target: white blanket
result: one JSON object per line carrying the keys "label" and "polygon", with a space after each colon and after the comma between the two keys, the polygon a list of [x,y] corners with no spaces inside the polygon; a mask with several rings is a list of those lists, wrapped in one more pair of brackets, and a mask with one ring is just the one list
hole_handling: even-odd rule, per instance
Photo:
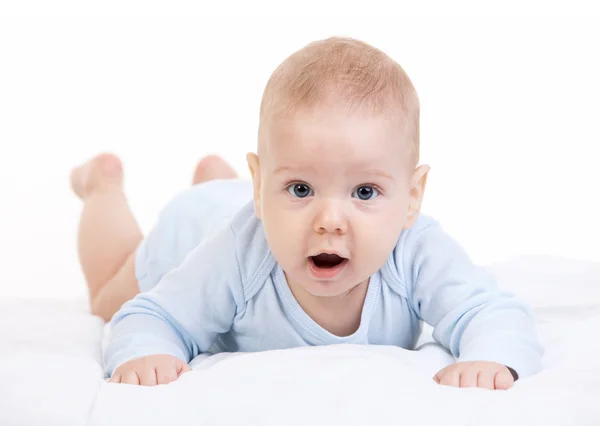
{"label": "white blanket", "polygon": [[504,287],[516,291],[533,302],[538,316],[539,331],[546,346],[545,370],[537,376],[520,381],[509,391],[489,391],[478,389],[458,389],[438,386],[431,379],[434,373],[452,361],[446,352],[431,343],[429,333],[424,334],[421,350],[415,352],[389,347],[336,346],[298,349],[251,354],[223,354],[209,358],[201,357],[192,362],[194,370],[170,385],[151,387],[108,384],[103,378],[100,349],[103,331],[102,321],[88,314],[85,302],[49,300],[0,300],[0,426],[25,425],[95,426],[114,425],[378,425],[400,424],[487,425],[600,425],[600,266],[562,259],[526,258],[491,267]]}

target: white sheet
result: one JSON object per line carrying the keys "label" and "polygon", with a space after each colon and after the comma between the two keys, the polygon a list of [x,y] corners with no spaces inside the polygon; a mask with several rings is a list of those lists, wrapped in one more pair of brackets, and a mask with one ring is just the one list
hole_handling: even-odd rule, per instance
{"label": "white sheet", "polygon": [[335,346],[249,354],[227,354],[194,360],[193,371],[171,385],[150,388],[108,384],[103,380],[100,351],[103,326],[100,320],[89,315],[85,303],[51,300],[0,300],[0,425],[94,425],[301,425],[363,424],[526,425],[600,425],[600,345],[597,338],[600,328],[600,266],[563,259],[521,258],[492,268],[505,286],[528,296],[536,308],[541,336],[547,347],[544,372],[530,379],[519,381],[513,389],[505,392],[440,387],[431,380],[432,374],[452,360],[441,349],[427,344],[420,353],[388,347]]}

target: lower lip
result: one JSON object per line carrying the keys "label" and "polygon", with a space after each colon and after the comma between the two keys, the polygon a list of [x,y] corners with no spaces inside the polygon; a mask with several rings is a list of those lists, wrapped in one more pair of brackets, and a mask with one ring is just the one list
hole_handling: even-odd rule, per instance
{"label": "lower lip", "polygon": [[330,279],[336,277],[345,266],[349,260],[344,259],[341,263],[333,267],[329,268],[321,268],[316,266],[313,260],[309,258],[309,263],[311,272],[316,278],[323,279]]}

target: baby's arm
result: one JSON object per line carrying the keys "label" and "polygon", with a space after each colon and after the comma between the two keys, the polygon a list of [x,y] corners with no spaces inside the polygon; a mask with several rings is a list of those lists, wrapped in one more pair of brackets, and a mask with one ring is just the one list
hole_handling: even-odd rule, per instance
{"label": "baby's arm", "polygon": [[[229,226],[202,243],[185,259],[180,267],[167,274],[155,288],[139,295],[125,304],[115,315],[111,323],[111,329],[104,355],[107,374],[111,377],[118,368],[117,375],[124,376],[132,371],[144,374],[140,369],[163,368],[163,360],[167,359],[164,370],[174,365],[181,372],[186,370],[187,363],[194,357],[210,348],[219,334],[227,332],[231,326],[239,304],[243,303],[242,283],[236,256],[235,236]],[[160,358],[142,360],[142,357],[164,355]]]}
{"label": "baby's arm", "polygon": [[[459,385],[460,378],[456,375],[462,372],[469,376],[477,375],[477,368],[487,374],[502,374],[501,381],[509,380],[511,386],[513,369],[516,377],[526,377],[540,371],[543,351],[536,335],[534,317],[529,306],[512,295],[498,290],[495,280],[485,269],[473,265],[463,249],[432,220],[425,219],[408,233],[397,258],[400,277],[405,282],[414,309],[419,317],[434,327],[433,338],[447,348],[460,363],[471,363],[447,367],[448,371],[456,376],[450,384]],[[435,377],[444,379],[444,369]]]}

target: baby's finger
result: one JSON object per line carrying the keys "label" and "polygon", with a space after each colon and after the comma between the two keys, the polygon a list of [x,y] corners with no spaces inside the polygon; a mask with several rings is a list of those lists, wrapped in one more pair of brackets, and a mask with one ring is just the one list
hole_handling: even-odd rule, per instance
{"label": "baby's finger", "polygon": [[186,363],[183,362],[178,365],[178,369],[177,373],[179,376],[184,373],[192,371],[191,367]]}
{"label": "baby's finger", "polygon": [[454,369],[452,370],[446,371],[440,378],[440,385],[449,386],[459,387],[460,383],[460,373],[458,370]]}
{"label": "baby's finger", "polygon": [[480,373],[479,369],[473,368],[468,368],[460,374],[460,387],[463,388],[473,387],[477,387],[478,383],[478,377]]}
{"label": "baby's finger", "polygon": [[511,373],[507,368],[504,368],[496,374],[495,379],[495,388],[501,390],[505,390],[510,388],[513,384],[514,380]]}
{"label": "baby's finger", "polygon": [[108,382],[111,383],[121,383],[121,374],[113,374],[111,378],[110,378]]}
{"label": "baby's finger", "polygon": [[483,388],[491,390],[495,390],[495,385],[494,381],[496,376],[496,372],[494,371],[482,371],[478,376],[478,386],[479,388]]}
{"label": "baby's finger", "polygon": [[446,373],[448,370],[452,368],[452,366],[448,366],[443,369],[437,372],[433,379],[436,383],[440,384],[442,378]]}
{"label": "baby's finger", "polygon": [[140,385],[147,386],[152,386],[157,385],[157,379],[156,375],[155,370],[154,368],[146,368],[138,372],[138,374]]}
{"label": "baby's finger", "polygon": [[134,371],[133,370],[129,370],[123,374],[121,379],[121,383],[126,384],[139,385],[140,383],[138,374]]}
{"label": "baby's finger", "polygon": [[178,376],[177,370],[177,366],[174,364],[170,364],[166,366],[156,367],[156,373],[158,384],[167,384],[176,380]]}

